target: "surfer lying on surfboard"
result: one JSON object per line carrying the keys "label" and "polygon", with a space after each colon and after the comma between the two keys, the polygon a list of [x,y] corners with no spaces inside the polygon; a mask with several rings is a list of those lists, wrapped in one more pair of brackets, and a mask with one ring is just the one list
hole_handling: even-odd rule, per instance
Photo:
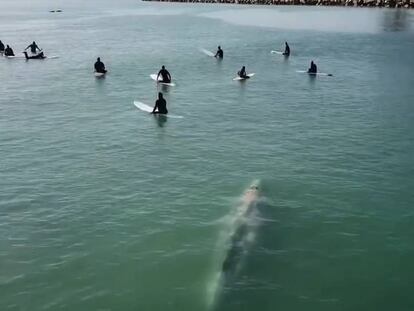
{"label": "surfer lying on surfboard", "polygon": [[[157,75],[157,79],[156,80],[161,82],[164,83],[171,83],[171,76],[169,72],[165,68],[165,66],[162,66],[161,70],[159,71]],[[160,75],[162,78],[162,80],[159,80]]]}
{"label": "surfer lying on surfboard", "polygon": [[166,106],[167,104],[166,100],[163,97],[163,95],[160,91],[158,94],[158,100],[156,100],[155,105],[153,109],[152,114],[168,114],[168,111]]}
{"label": "surfer lying on surfboard", "polygon": [[245,79],[249,79],[250,78],[246,73],[245,67],[244,65],[238,73],[238,76],[241,78]]}
{"label": "surfer lying on surfboard", "polygon": [[97,59],[97,60],[94,65],[95,71],[96,73],[100,73],[104,74],[108,71],[105,68],[105,66],[103,62],[102,63],[99,56]]}

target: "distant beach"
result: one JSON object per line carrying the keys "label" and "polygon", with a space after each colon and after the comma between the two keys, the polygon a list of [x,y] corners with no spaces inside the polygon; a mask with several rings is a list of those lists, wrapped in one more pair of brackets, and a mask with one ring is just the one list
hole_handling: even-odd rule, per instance
{"label": "distant beach", "polygon": [[142,0],[145,1],[172,2],[189,3],[207,3],[230,4],[257,5],[298,5],[321,6],[338,6],[361,7],[374,7],[397,8],[414,8],[414,0],[395,1],[397,0],[164,0]]}

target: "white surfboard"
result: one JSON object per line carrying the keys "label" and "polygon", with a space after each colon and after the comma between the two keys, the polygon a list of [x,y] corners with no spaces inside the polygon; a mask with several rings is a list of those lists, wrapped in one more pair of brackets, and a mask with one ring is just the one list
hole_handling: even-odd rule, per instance
{"label": "white surfboard", "polygon": [[105,76],[107,74],[105,73],[94,72],[95,77],[100,78]]}
{"label": "white surfboard", "polygon": [[309,75],[320,76],[333,76],[333,74],[324,73],[320,72],[314,73],[309,73],[308,71],[300,70],[295,71],[299,73],[304,73]]}
{"label": "white surfboard", "polygon": [[[134,101],[134,105],[140,110],[148,113],[152,113],[153,109],[153,107],[146,105],[146,104],[139,101]],[[163,116],[171,118],[182,118],[184,117],[175,115],[167,114],[154,114],[155,116],[160,115],[158,116]]]}
{"label": "white surfboard", "polygon": [[284,53],[285,52],[274,50],[273,51],[272,49],[271,54],[276,54],[283,55]]}
{"label": "white surfboard", "polygon": [[157,81],[157,74],[151,74],[150,76],[152,80],[153,80],[162,85],[171,86],[175,86],[175,83],[167,83],[161,82],[162,80],[161,76]]}
{"label": "white surfboard", "polygon": [[216,55],[214,53],[210,51],[203,48],[201,49],[199,50],[208,56],[213,57]]}
{"label": "white surfboard", "polygon": [[[248,79],[249,78],[243,78],[239,76],[238,76],[234,78],[233,77],[233,81],[240,81]],[[250,78],[254,76],[256,74],[254,73],[250,73],[246,75]]]}

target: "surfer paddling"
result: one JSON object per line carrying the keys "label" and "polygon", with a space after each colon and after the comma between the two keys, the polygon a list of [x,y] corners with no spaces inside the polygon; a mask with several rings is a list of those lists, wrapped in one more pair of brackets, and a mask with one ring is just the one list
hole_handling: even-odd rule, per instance
{"label": "surfer paddling", "polygon": [[0,54],[3,54],[5,49],[5,47],[1,40],[0,41]]}
{"label": "surfer paddling", "polygon": [[158,98],[155,103],[155,105],[153,109],[152,114],[168,114],[167,106],[167,102],[166,101],[163,97],[163,95],[160,91],[158,94]]}
{"label": "surfer paddling", "polygon": [[[159,71],[157,75],[157,79],[156,80],[163,83],[171,83],[171,76],[169,72],[165,68],[165,66],[162,66],[161,70]],[[159,80],[160,75],[162,78],[162,80]],[[162,95],[161,92],[160,94]]]}
{"label": "surfer paddling", "polygon": [[98,57],[97,60],[94,65],[95,71],[96,73],[100,73],[104,74],[108,71],[105,68],[105,67],[104,63],[100,60],[100,57]]}

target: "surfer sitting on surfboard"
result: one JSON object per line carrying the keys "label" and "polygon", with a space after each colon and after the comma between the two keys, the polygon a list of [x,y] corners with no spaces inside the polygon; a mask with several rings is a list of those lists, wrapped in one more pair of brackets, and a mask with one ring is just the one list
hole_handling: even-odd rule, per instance
{"label": "surfer sitting on surfboard", "polygon": [[7,46],[4,53],[5,56],[15,56],[13,49],[8,45]]}
{"label": "surfer sitting on surfboard", "polygon": [[39,49],[39,53],[41,50],[37,45],[34,40],[33,43],[28,46],[25,50],[25,51],[30,48],[32,54],[36,54]]}
{"label": "surfer sitting on surfboard", "polygon": [[95,71],[98,73],[105,73],[108,71],[105,68],[105,66],[103,62],[102,63],[100,59],[98,56],[97,60],[94,65]]}
{"label": "surfer sitting on surfboard", "polygon": [[0,53],[4,53],[5,47],[1,40],[0,41]]}
{"label": "surfer sitting on surfboard", "polygon": [[218,49],[214,57],[222,59],[224,55],[224,53],[222,49],[221,50],[221,46],[218,46]]}
{"label": "surfer sitting on surfboard", "polygon": [[283,54],[283,55],[288,56],[290,56],[290,48],[287,42],[285,42],[285,50]]}
{"label": "surfer sitting on surfboard", "polygon": [[317,68],[316,64],[312,61],[311,62],[309,70],[308,68],[308,73],[315,74],[317,73]]}
{"label": "surfer sitting on surfboard", "polygon": [[156,100],[155,105],[153,109],[152,114],[168,114],[168,111],[166,106],[167,104],[166,100],[163,97],[163,95],[160,91],[158,94],[158,100]]}
{"label": "surfer sitting on surfboard", "polygon": [[238,72],[239,77],[244,78],[242,79],[246,79],[250,78],[246,73],[245,66],[241,67],[243,68]]}
{"label": "surfer sitting on surfboard", "polygon": [[[165,68],[165,66],[162,66],[161,70],[158,73],[157,77],[157,81],[159,81],[163,83],[171,83],[171,76],[169,72]],[[160,75],[162,78],[162,80],[159,80]]]}

